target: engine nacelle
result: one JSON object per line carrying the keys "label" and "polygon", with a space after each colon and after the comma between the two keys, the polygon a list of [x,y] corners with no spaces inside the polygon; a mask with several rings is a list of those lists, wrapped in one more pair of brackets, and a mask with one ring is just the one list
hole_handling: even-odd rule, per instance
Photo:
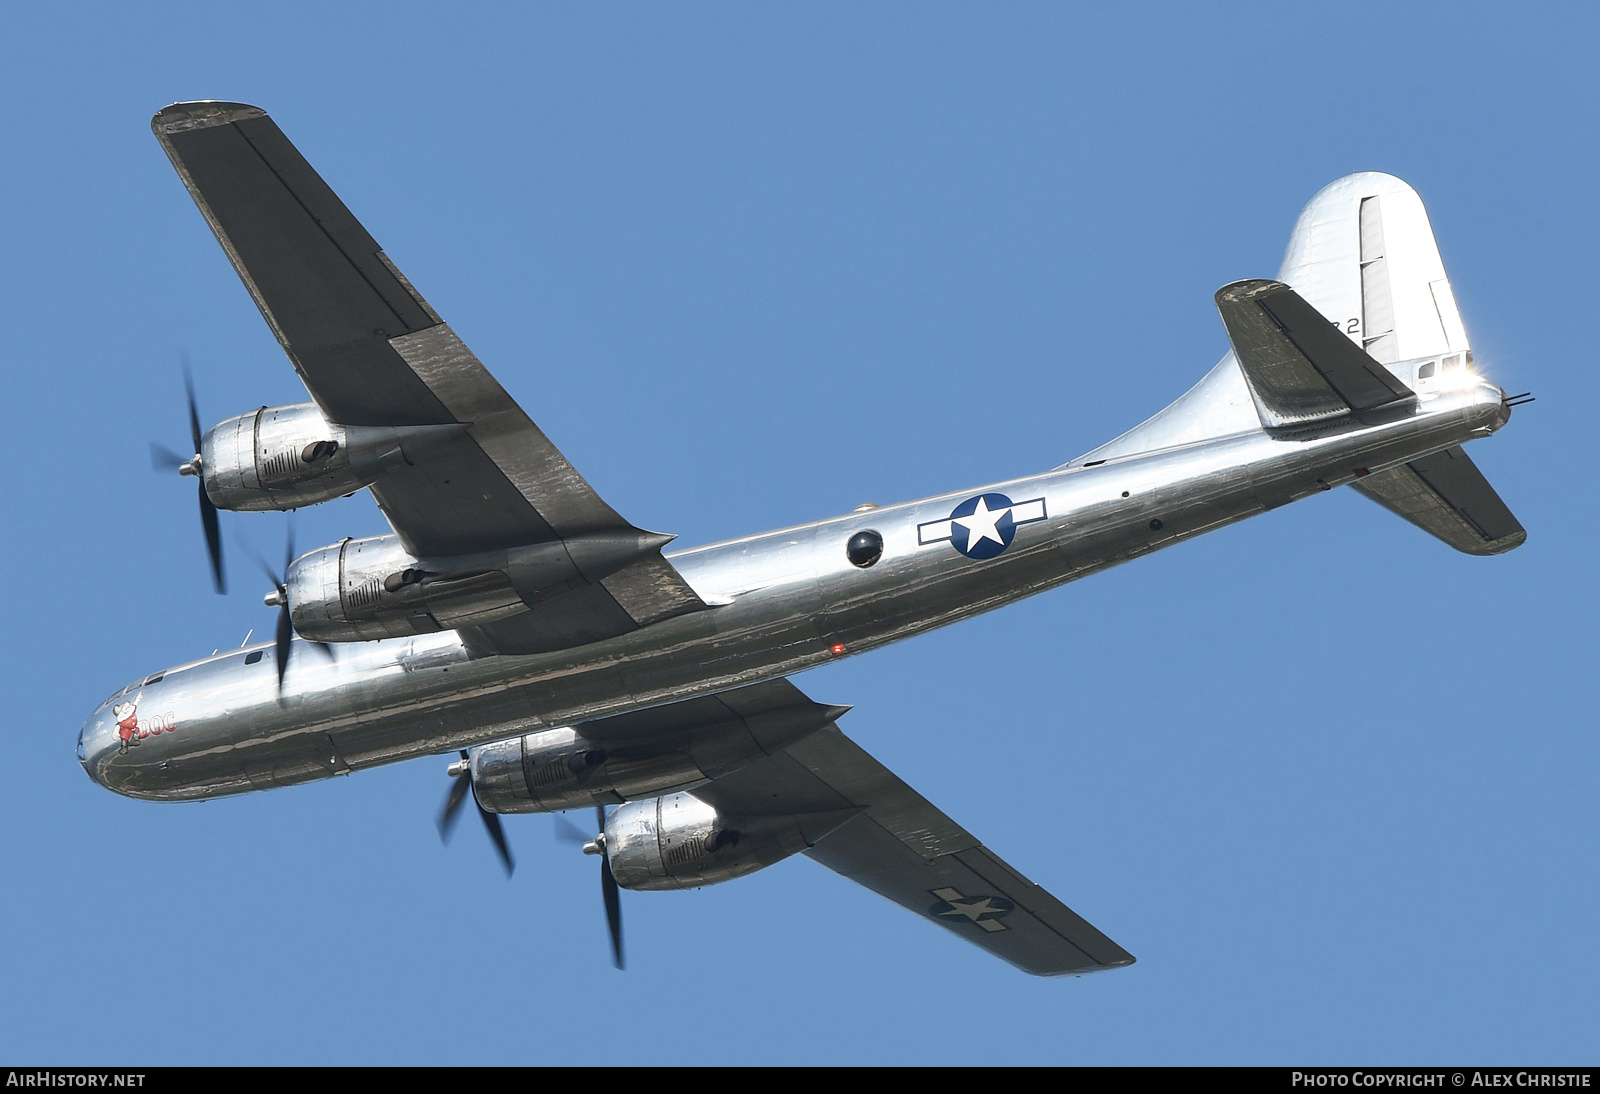
{"label": "engine nacelle", "polygon": [[791,815],[723,815],[691,793],[677,793],[622,805],[606,821],[604,848],[614,877],[621,887],[634,890],[665,890],[700,887],[737,878],[762,869],[812,845],[860,812],[859,808]]}
{"label": "engine nacelle", "polygon": [[527,607],[504,574],[487,567],[464,580],[437,582],[425,592],[422,576],[428,572],[421,561],[404,550],[394,534],[352,539],[313,551],[293,561],[286,582],[294,630],[308,640],[331,642],[356,641],[408,636],[485,623],[517,613]]}
{"label": "engine nacelle", "polygon": [[239,511],[287,510],[323,502],[352,493],[378,480],[387,472],[409,464],[425,450],[468,429],[461,423],[415,426],[347,426],[328,422],[313,403],[267,408],[225,420],[208,431],[202,441],[201,472],[208,496],[218,508]]}
{"label": "engine nacelle", "polygon": [[631,797],[702,784],[709,779],[689,755],[668,745],[643,751],[648,755],[616,755],[579,735],[574,728],[561,727],[486,745],[472,751],[472,776],[477,800],[488,811],[499,813],[545,812],[623,802]]}
{"label": "engine nacelle", "polygon": [[[638,739],[628,739],[629,714],[596,724],[607,733],[603,739],[592,738],[571,727],[550,729],[482,746],[472,751],[471,772],[476,799],[487,810],[498,813],[543,812],[618,803],[696,786],[786,749],[837,719],[849,708],[816,704],[801,696],[799,701],[730,710],[724,701],[712,697],[682,706],[686,718],[677,732],[651,732]],[[652,711],[640,712],[641,723],[659,727]]]}
{"label": "engine nacelle", "polygon": [[489,623],[529,609],[565,592],[599,580],[673,539],[669,536],[632,530],[459,556],[420,559],[407,552],[394,534],[352,539],[307,553],[291,563],[286,583],[294,628],[303,638],[325,642],[359,641],[416,635]]}

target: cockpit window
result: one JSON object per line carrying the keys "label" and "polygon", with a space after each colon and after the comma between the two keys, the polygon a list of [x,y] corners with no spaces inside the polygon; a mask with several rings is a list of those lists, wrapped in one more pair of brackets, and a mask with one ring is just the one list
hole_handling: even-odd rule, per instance
{"label": "cockpit window", "polygon": [[1419,380],[1427,379],[1433,376],[1436,370],[1437,362],[1429,361],[1420,366],[1417,373]]}
{"label": "cockpit window", "polygon": [[257,663],[263,658],[264,650],[255,650],[246,655],[245,662],[246,665],[252,665]]}

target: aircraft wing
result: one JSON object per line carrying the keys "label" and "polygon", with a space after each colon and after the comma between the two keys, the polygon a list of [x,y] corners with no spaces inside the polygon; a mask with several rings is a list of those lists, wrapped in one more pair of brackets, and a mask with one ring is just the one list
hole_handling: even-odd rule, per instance
{"label": "aircraft wing", "polygon": [[1076,975],[1132,964],[1133,957],[1039,886],[1026,879],[831,724],[782,752],[691,792],[722,812],[733,814],[787,813],[800,814],[859,809],[859,814],[833,830],[804,852],[820,863],[1034,975]]}
{"label": "aircraft wing", "polygon": [[[151,127],[324,417],[344,425],[418,425],[466,423],[469,428],[371,485],[371,491],[407,550],[417,556],[446,556],[551,542],[582,534],[637,531],[602,499],[446,325],[264,111],[238,103],[202,102],[169,106],[154,117]],[[535,652],[590,641],[705,606],[655,548],[618,573],[505,621],[462,631],[464,639],[487,652]]]}

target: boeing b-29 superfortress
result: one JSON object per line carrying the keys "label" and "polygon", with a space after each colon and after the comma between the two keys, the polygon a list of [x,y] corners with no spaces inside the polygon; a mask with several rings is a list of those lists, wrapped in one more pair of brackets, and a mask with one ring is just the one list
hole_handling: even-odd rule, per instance
{"label": "boeing b-29 superfortress", "polygon": [[195,478],[219,587],[222,573],[216,510],[289,510],[369,489],[393,530],[333,544],[289,560],[267,601],[281,608],[277,640],[160,671],[127,685],[89,716],[77,752],[91,779],[119,793],[157,801],[193,800],[284,786],[420,756],[459,753],[442,823],[471,795],[510,868],[498,814],[595,808],[598,832],[583,848],[598,858],[615,959],[622,963],[618,891],[698,887],[742,876],[800,852],[1035,975],[1077,974],[1130,964],[1134,957],[1004,861],[846,737],[835,724],[847,708],[816,703],[785,678],[802,670],[963,619],[1275,507],[1346,484],[1460,551],[1489,556],[1518,546],[1526,534],[1460,446],[1503,427],[1516,400],[1479,374],[1420,198],[1387,174],[1355,173],[1322,189],[1299,216],[1278,279],[1233,282],[1214,296],[1232,349],[1189,393],[1109,444],[1043,473],[664,555],[670,536],[637,528],[602,500],[404,276],[262,109],[240,103],[194,101],[160,111],[152,128],[313,399],[239,415],[202,432],[190,393],[195,456],[173,461]]}

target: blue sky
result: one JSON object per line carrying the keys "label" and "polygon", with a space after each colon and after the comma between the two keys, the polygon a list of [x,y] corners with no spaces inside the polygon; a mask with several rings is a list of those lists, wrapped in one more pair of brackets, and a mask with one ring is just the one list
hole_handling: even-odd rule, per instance
{"label": "blue sky", "polygon": [[[801,5],[386,5],[38,5],[9,11],[0,56],[7,169],[0,174],[0,285],[4,298],[8,760],[0,770],[0,1057],[59,1063],[1593,1063],[1600,970],[1593,548],[1596,13],[1582,5],[1109,6]],[[802,858],[699,893],[623,894],[630,969],[610,969],[594,863],[554,840],[549,817],[507,820],[520,868],[509,884],[472,828],[441,848],[432,821],[447,784],[440,759],[200,806],[125,801],[90,784],[71,756],[82,718],[127,680],[272,627],[240,540],[277,554],[284,518],[224,514],[234,594],[210,593],[191,486],[149,472],[147,442],[185,443],[179,354],[191,357],[207,421],[305,394],[146,127],[155,109],[192,97],[263,105],[429,299],[616,509],[693,544],[1044,469],[1098,445],[1180,395],[1226,348],[1210,294],[1229,280],[1275,274],[1296,211],[1321,185],[1352,170],[1387,170],[1413,183],[1427,204],[1478,359],[1503,386],[1540,397],[1472,455],[1531,532],[1525,548],[1488,561],[1458,555],[1347,490],[1312,499],[962,625],[799,678],[819,701],[855,704],[843,728],[1002,855],[1139,957],[1132,969],[1080,980],[1034,981]],[[302,547],[385,529],[364,495],[298,515]]]}

